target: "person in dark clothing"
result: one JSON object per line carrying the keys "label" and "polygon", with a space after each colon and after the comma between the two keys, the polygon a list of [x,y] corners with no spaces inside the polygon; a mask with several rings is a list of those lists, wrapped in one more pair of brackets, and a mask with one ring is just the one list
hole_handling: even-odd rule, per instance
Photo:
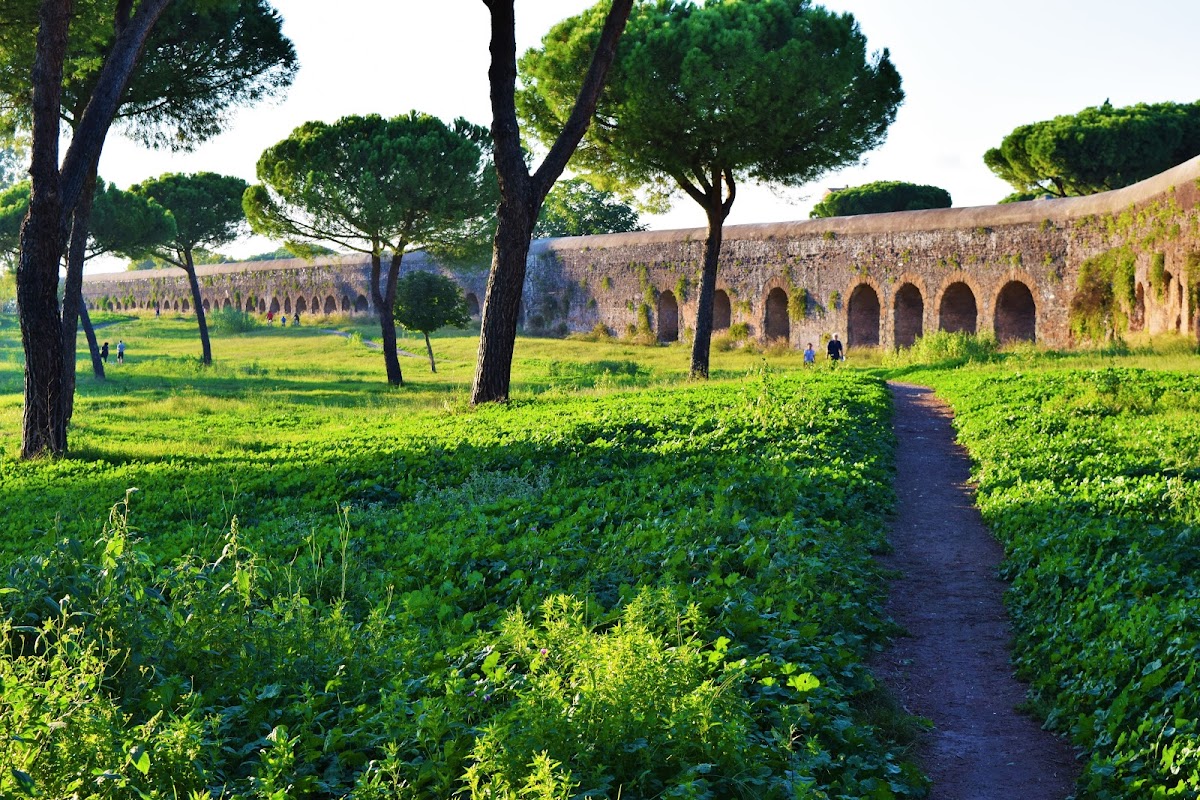
{"label": "person in dark clothing", "polygon": [[842,344],[836,333],[829,342],[827,346],[827,351],[829,358],[833,361],[844,361],[844,353]]}
{"label": "person in dark clothing", "polygon": [[109,355],[109,344],[106,340],[103,344],[100,351],[100,355],[101,359],[104,363],[108,363]]}

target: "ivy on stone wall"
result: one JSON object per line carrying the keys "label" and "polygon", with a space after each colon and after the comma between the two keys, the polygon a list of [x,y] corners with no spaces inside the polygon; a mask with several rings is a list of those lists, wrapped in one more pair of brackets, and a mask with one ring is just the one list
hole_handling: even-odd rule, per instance
{"label": "ivy on stone wall", "polygon": [[1080,267],[1077,290],[1071,302],[1069,315],[1071,330],[1078,338],[1093,341],[1105,341],[1128,327],[1128,321],[1136,302],[1135,284],[1136,254],[1131,246],[1125,245],[1088,258]]}

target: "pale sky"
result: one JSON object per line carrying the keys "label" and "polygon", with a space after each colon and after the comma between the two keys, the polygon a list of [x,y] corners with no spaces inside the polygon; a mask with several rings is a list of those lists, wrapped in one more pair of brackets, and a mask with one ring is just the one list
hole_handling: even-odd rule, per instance
{"label": "pale sky", "polygon": [[[969,0],[828,0],[823,6],[855,15],[872,51],[888,47],[907,96],[883,146],[866,155],[861,166],[826,175],[812,184],[781,191],[742,185],[728,224],[805,219],[825,188],[858,185],[877,180],[903,180],[940,186],[950,192],[956,207],[992,204],[1010,191],[983,166],[982,154],[1018,125],[1078,111],[1109,99],[1114,106],[1163,101],[1190,102],[1200,99],[1200,72],[1195,61],[1195,37],[1200,28],[1200,3],[1195,0],[1009,0],[1001,4]],[[113,133],[99,165],[101,176],[123,187],[166,172],[216,171],[254,181],[258,155],[308,119],[332,122],[346,114],[398,115],[414,109],[447,119],[462,116],[485,126],[491,121],[488,94],[488,13],[480,0],[342,0],[332,5],[316,0],[274,0],[299,56],[300,72],[283,102],[240,111],[228,132],[186,154],[149,151]],[[591,5],[591,0],[516,0],[518,49],[535,46],[552,24]],[[699,206],[682,196],[668,214],[643,219],[653,229],[701,227],[705,218]],[[241,242],[225,250],[239,257],[275,247],[260,240]]]}

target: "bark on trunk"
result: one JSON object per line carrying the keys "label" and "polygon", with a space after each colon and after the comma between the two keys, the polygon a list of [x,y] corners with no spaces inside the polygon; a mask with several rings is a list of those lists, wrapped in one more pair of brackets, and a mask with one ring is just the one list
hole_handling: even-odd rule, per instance
{"label": "bark on trunk", "polygon": [[706,208],[708,224],[704,261],[701,272],[698,293],[698,303],[691,359],[690,376],[695,379],[705,379],[709,378],[710,351],[713,309],[720,251],[723,239],[723,225],[726,213],[719,207],[715,209]]}
{"label": "bark on trunk", "polygon": [[434,354],[431,345],[429,334],[428,332],[423,332],[432,373],[436,373],[436,366],[434,358]]}
{"label": "bark on trunk", "polygon": [[371,289],[381,328],[381,341],[388,383],[395,386],[403,386],[403,379],[398,357],[396,333],[393,308],[398,277],[403,254],[403,246],[402,242],[392,254],[389,262],[387,287],[381,286],[382,258],[377,248],[371,257]]}
{"label": "bark on trunk", "polygon": [[58,270],[67,240],[67,227],[90,175],[94,175],[104,140],[149,34],[170,0],[143,0],[133,18],[122,18],[116,28],[117,35],[60,167],[58,143],[63,69],[73,7],[71,0],[42,0],[39,9],[39,26],[32,74],[32,150],[30,211],[21,229],[17,278],[23,346],[26,354],[25,393],[21,454],[23,458],[66,453],[69,400],[63,382],[64,370],[63,321],[57,300]]}
{"label": "bark on trunk", "polygon": [[506,401],[509,396],[512,362],[533,220],[519,208],[514,210],[506,201],[500,207],[492,264],[482,315],[479,350],[471,400],[472,404]]}
{"label": "bark on trunk", "polygon": [[98,380],[105,380],[106,376],[95,332],[85,303],[81,302],[79,308],[79,318],[87,340],[93,368],[94,377]]}
{"label": "bark on trunk", "polygon": [[[82,277],[96,182],[96,174],[93,170],[86,180],[72,219],[61,315],[61,330],[63,354],[63,385],[64,424],[69,425],[73,412],[73,404],[76,381],[77,341],[79,310],[82,305]],[[98,362],[99,351],[92,351],[93,365]]]}
{"label": "bark on trunk", "polygon": [[61,328],[57,298],[58,270],[65,240],[62,188],[58,168],[58,129],[63,67],[72,5],[68,0],[45,0],[41,3],[35,59],[32,72],[33,100],[31,191],[29,212],[21,227],[17,279],[17,292],[25,362],[25,398],[23,418],[21,456],[28,459],[44,454],[63,454],[66,449],[66,429],[62,403],[62,380],[63,368]]}
{"label": "bark on trunk", "polygon": [[482,315],[480,341],[471,404],[508,400],[512,360],[528,252],[534,223],[544,200],[589,127],[620,38],[633,5],[633,0],[613,0],[590,66],[566,124],[541,165],[532,176],[525,164],[515,107],[516,57],[514,0],[484,0],[491,13],[491,25],[489,81],[493,116],[492,129],[495,161],[501,196],[491,269]]}
{"label": "bark on trunk", "polygon": [[212,359],[211,348],[202,296],[191,249],[183,252],[181,265],[185,270],[189,280],[202,348],[202,365],[211,367]]}

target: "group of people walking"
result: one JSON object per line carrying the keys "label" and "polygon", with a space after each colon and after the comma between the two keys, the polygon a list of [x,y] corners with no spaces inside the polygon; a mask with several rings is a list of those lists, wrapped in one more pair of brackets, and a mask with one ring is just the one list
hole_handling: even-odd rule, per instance
{"label": "group of people walking", "polygon": [[[838,335],[834,334],[828,343],[826,348],[828,356],[831,362],[838,362],[845,361],[844,349]],[[811,341],[804,352],[804,362],[805,366],[810,366],[815,364],[816,358],[816,354]]]}
{"label": "group of people walking", "polygon": [[[117,354],[116,363],[123,365],[126,346],[123,340],[119,340],[116,347]],[[108,364],[110,352],[110,347],[109,342],[105,341],[100,350],[100,355],[103,362]]]}
{"label": "group of people walking", "polygon": [[[266,319],[268,326],[272,326],[276,315],[273,311],[267,311]],[[286,327],[288,323],[288,317],[286,313],[280,315],[279,319],[282,327]],[[300,314],[298,310],[293,316],[293,326],[300,326]]]}

